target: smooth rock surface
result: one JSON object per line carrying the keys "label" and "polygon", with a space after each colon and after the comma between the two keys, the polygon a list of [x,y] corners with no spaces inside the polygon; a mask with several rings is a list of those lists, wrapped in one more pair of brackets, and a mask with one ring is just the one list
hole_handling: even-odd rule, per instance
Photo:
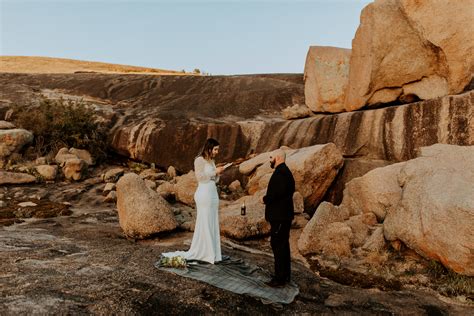
{"label": "smooth rock surface", "polygon": [[0,171],[0,185],[9,184],[21,184],[32,183],[36,182],[36,178],[33,176],[29,174],[12,172],[2,171]]}
{"label": "smooth rock surface", "polygon": [[314,112],[328,112],[335,113],[344,111],[345,95],[349,77],[349,62],[351,53],[351,49],[346,49],[334,47],[316,46],[311,46],[308,51],[306,59],[304,74],[305,88],[305,104]]}
{"label": "smooth rock surface", "polygon": [[430,99],[447,95],[460,93],[471,83],[474,66],[474,40],[472,36],[472,4],[471,0],[447,1],[382,0],[370,3],[361,12],[360,25],[353,40],[350,64],[349,80],[345,103],[345,110],[352,111],[363,107],[396,101],[406,103],[419,99]]}
{"label": "smooth rock surface", "polygon": [[437,260],[447,267],[459,273],[474,276],[474,210],[474,146],[454,146],[438,144],[430,147],[421,149],[420,157],[407,162],[400,172],[398,180],[403,192],[399,207],[390,210],[384,222],[384,232],[386,239],[391,240],[399,239],[412,249],[427,258]]}
{"label": "smooth rock surface", "polygon": [[117,206],[120,225],[126,235],[133,238],[145,238],[157,233],[174,230],[178,225],[169,204],[157,193],[147,187],[144,181],[137,175],[133,173],[128,173],[121,178],[117,183]]}

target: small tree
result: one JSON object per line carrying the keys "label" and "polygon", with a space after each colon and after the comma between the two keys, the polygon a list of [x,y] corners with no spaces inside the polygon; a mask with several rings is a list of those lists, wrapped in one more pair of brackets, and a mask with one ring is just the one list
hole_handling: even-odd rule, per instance
{"label": "small tree", "polygon": [[197,68],[193,70],[193,73],[198,74],[202,73],[201,72],[200,69]]}

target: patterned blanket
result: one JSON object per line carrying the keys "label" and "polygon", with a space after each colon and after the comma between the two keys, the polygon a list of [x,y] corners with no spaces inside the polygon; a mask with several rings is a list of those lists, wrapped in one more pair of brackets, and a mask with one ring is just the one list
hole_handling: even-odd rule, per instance
{"label": "patterned blanket", "polygon": [[159,260],[154,264],[158,269],[174,273],[181,276],[205,282],[219,288],[224,289],[239,294],[245,294],[260,299],[266,304],[288,304],[292,302],[299,292],[298,286],[292,282],[281,288],[272,288],[263,283],[270,280],[270,273],[257,266],[248,264],[239,258],[231,258],[227,256],[223,256],[223,260],[215,264],[211,264],[197,261],[189,261],[184,269],[169,268],[162,265]]}

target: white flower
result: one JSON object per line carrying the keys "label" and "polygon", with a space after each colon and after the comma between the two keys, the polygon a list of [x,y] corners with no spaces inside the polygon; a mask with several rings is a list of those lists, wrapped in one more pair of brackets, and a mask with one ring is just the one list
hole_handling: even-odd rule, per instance
{"label": "white flower", "polygon": [[165,267],[176,268],[185,268],[186,266],[186,260],[181,256],[175,256],[173,257],[162,257],[161,261],[160,259],[160,264]]}

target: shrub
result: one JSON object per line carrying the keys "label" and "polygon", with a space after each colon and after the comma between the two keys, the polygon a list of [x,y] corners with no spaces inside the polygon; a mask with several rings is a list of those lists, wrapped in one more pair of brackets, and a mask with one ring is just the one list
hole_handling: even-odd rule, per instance
{"label": "shrub", "polygon": [[95,157],[97,161],[103,160],[106,156],[107,140],[106,128],[97,122],[96,123],[94,110],[87,108],[82,101],[78,102],[62,99],[56,100],[42,99],[38,107],[32,107],[22,108],[14,114],[14,121],[17,126],[32,131],[34,135],[34,141],[33,143],[34,153],[37,157],[55,153],[62,147],[74,147],[80,149],[86,149]]}

